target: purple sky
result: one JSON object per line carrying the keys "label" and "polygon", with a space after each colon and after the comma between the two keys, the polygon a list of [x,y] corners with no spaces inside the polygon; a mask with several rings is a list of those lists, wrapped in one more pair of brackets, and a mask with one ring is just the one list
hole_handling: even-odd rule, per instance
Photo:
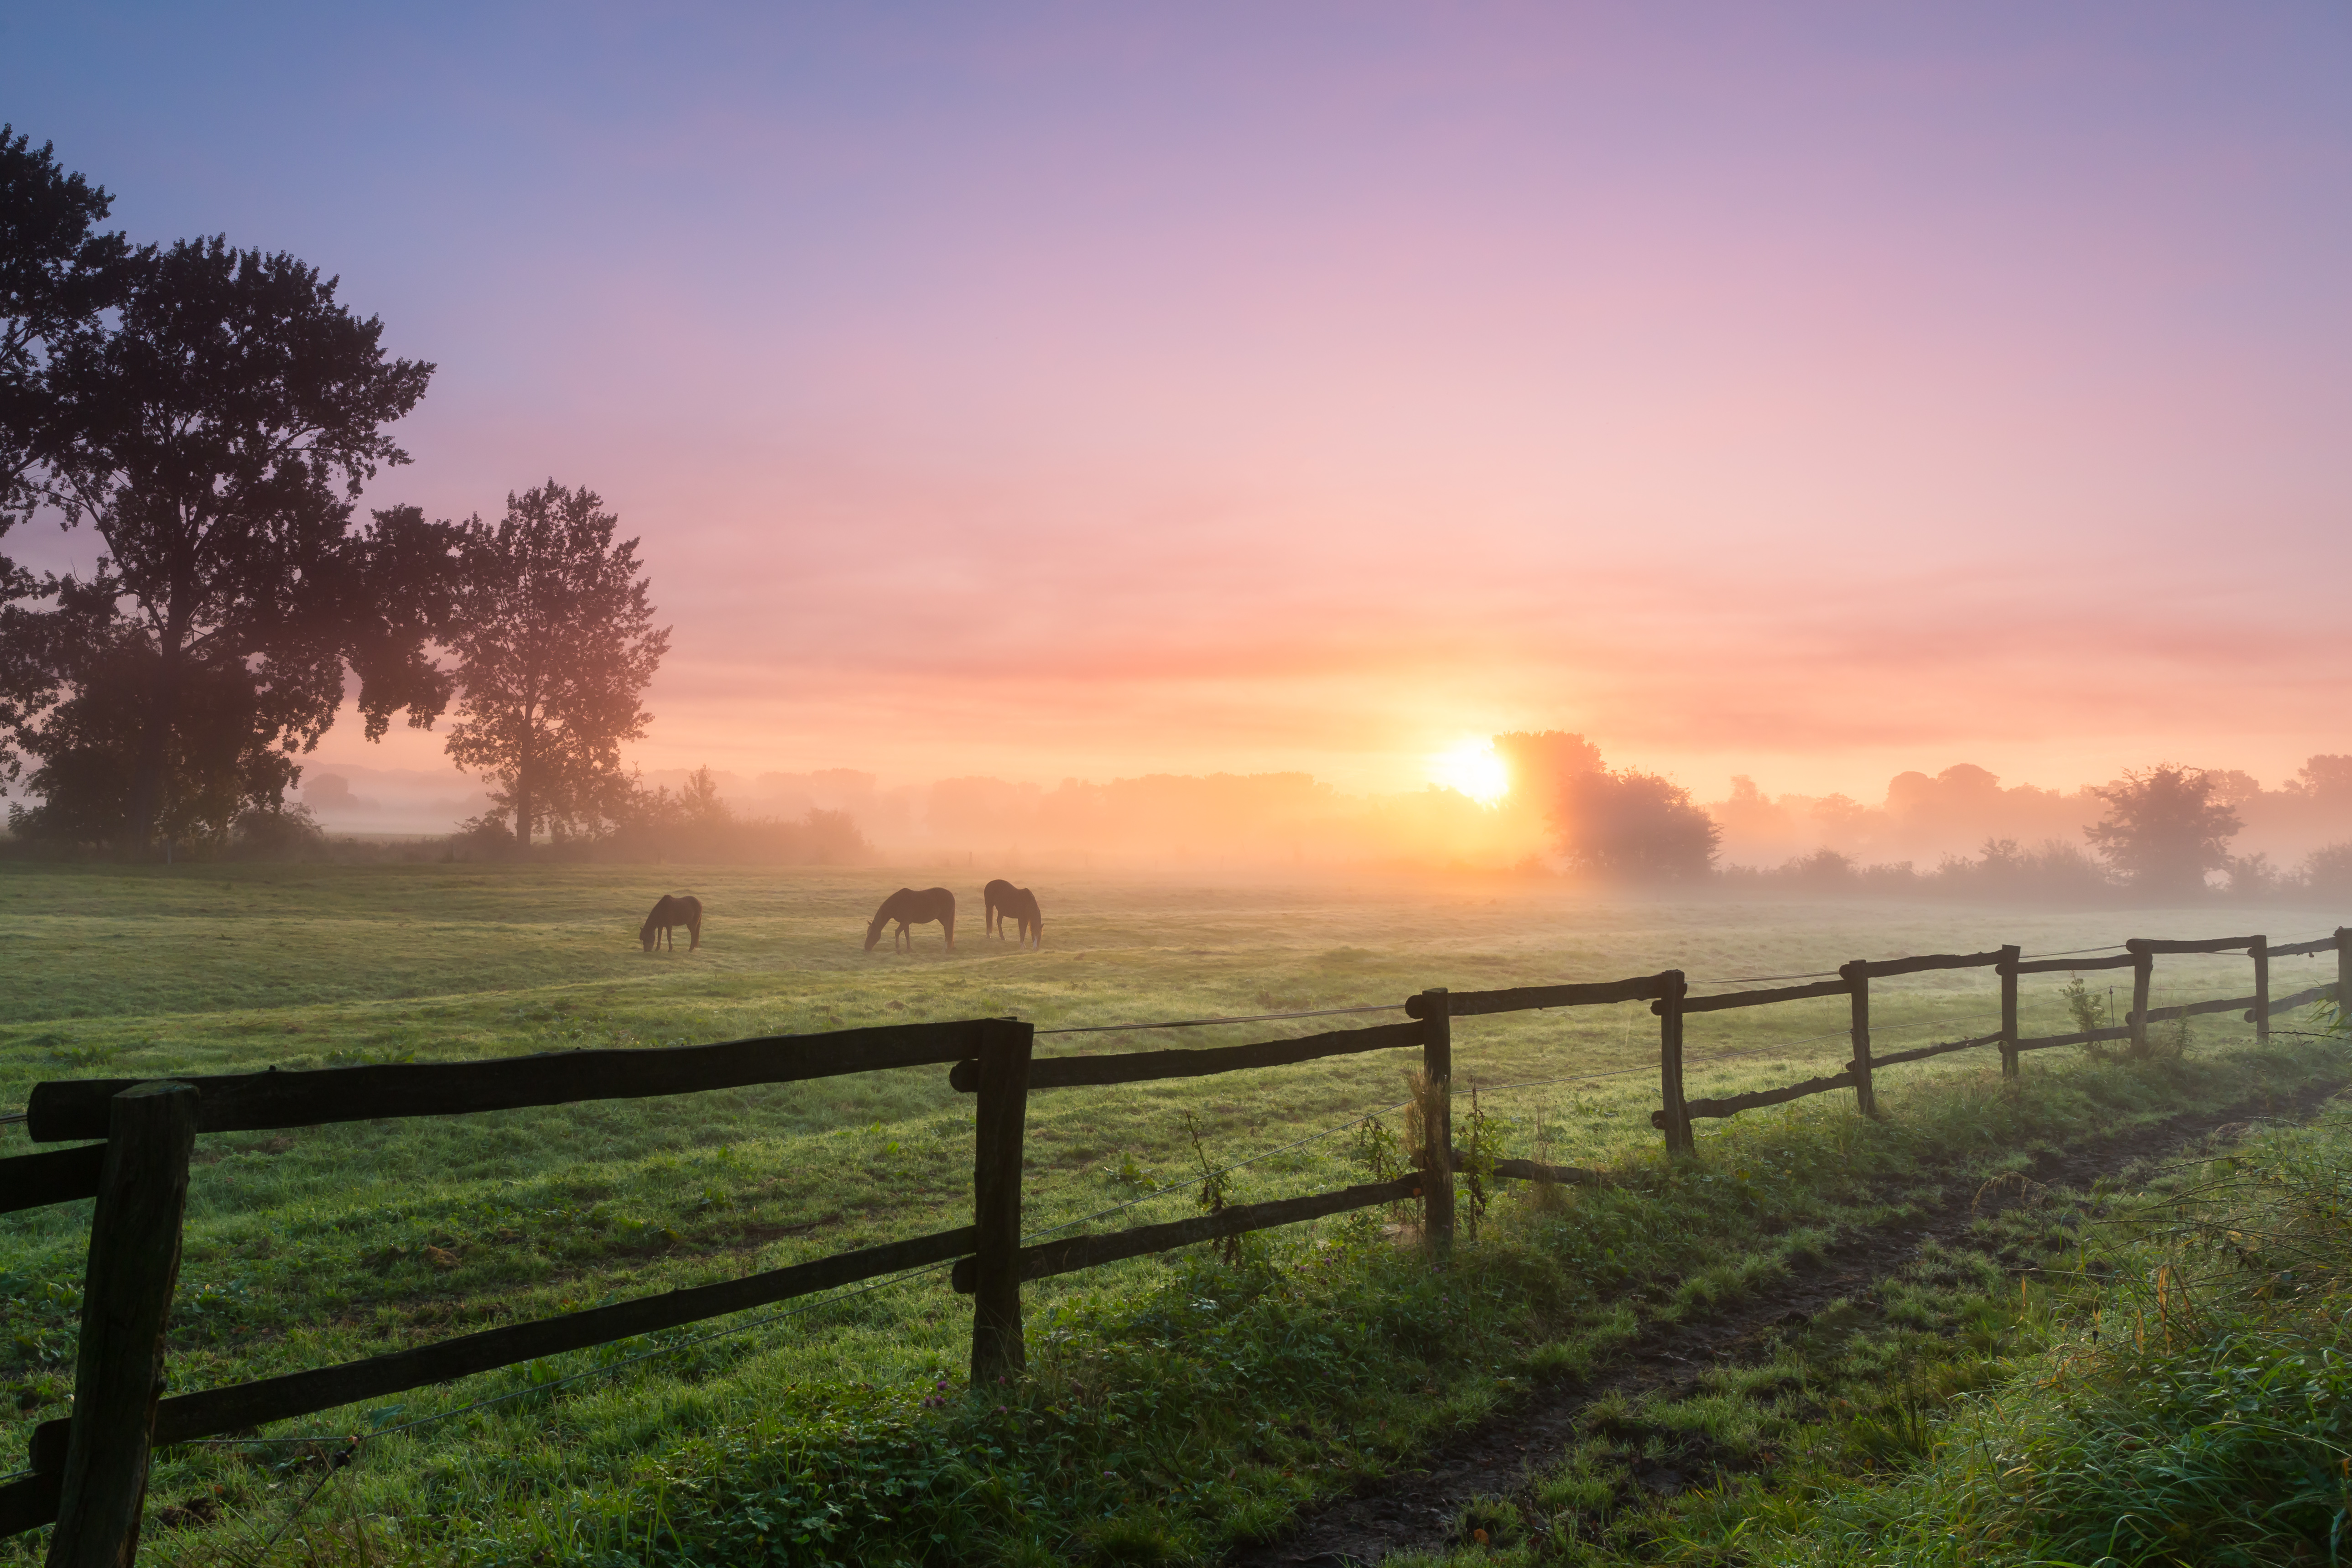
{"label": "purple sky", "polygon": [[[0,16],[0,113],[118,195],[115,220],[142,240],[212,232],[313,261],[438,376],[401,435],[418,459],[372,493],[462,516],[548,477],[597,488],[644,542],[675,648],[656,686],[646,766],[865,767],[894,779],[1303,769],[1352,788],[1415,788],[1433,753],[1496,729],[1570,728],[1714,795],[1727,776],[1874,799],[1892,772],[1970,760],[2012,780],[2069,786],[2161,757],[2284,777],[2308,752],[2352,750],[2352,12],[2337,5],[2197,7],[1994,6],[706,8],[654,16],[586,9],[19,7]],[[381,765],[434,765],[434,738],[369,749],[344,725],[328,755]],[[92,540],[48,535],[24,553],[87,558]]]}

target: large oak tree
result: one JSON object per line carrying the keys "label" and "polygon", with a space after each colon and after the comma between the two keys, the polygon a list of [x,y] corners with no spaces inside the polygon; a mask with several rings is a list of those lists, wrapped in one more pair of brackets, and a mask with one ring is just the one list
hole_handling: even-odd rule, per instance
{"label": "large oak tree", "polygon": [[403,709],[425,726],[446,708],[452,684],[426,651],[452,604],[457,529],[397,508],[354,526],[355,498],[379,469],[408,460],[383,430],[418,402],[434,367],[385,355],[380,320],[358,318],[336,299],[337,282],[289,256],[238,251],[215,237],[141,252],[126,259],[111,321],[84,321],[55,335],[37,384],[51,429],[70,434],[42,451],[48,493],[69,524],[89,522],[106,545],[92,572],[50,584],[57,599],[23,634],[60,698],[45,721],[24,731],[25,749],[41,761],[29,784],[46,804],[11,818],[31,831],[143,847],[159,835],[218,834],[242,805],[277,806],[297,773],[292,761],[331,725],[352,672],[371,740]]}
{"label": "large oak tree", "polygon": [[506,515],[494,525],[468,522],[463,552],[463,596],[454,646],[462,696],[446,749],[460,766],[488,776],[499,812],[511,814],[516,841],[526,847],[542,822],[562,835],[595,830],[619,816],[630,788],[620,764],[620,746],[642,736],[650,719],[640,700],[668,646],[670,630],[654,627],[648,579],[640,575],[635,538],[614,542],[617,519],[592,490],[566,489],[551,479],[544,486],[508,498]]}

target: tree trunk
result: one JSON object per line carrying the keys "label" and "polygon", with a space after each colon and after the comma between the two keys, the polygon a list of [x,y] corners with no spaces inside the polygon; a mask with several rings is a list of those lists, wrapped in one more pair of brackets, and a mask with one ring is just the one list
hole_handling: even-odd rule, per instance
{"label": "tree trunk", "polygon": [[169,617],[163,637],[156,679],[149,693],[148,709],[134,764],[129,798],[127,825],[133,848],[142,856],[152,848],[165,787],[171,732],[176,718],[178,685],[185,628],[176,615]]}
{"label": "tree trunk", "polygon": [[519,846],[527,851],[532,839],[532,806],[530,772],[526,764],[518,770],[514,796],[515,811],[515,832]]}

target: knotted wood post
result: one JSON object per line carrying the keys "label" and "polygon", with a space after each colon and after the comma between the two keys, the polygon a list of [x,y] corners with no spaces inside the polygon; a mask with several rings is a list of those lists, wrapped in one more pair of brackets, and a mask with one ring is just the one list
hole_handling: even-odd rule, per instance
{"label": "knotted wood post", "polygon": [[999,1376],[1019,1373],[1025,1366],[1019,1274],[1022,1211],[1021,1188],[1026,1098],[1034,1028],[1030,1023],[991,1019],[983,1025],[975,1120],[974,1223],[976,1226],[971,1381],[975,1386]]}
{"label": "knotted wood post", "polygon": [[1450,1097],[1451,1059],[1450,998],[1445,987],[1432,987],[1422,993],[1420,1012],[1423,1028],[1423,1071],[1431,1089],[1423,1110],[1424,1130],[1423,1234],[1433,1254],[1442,1258],[1451,1250],[1454,1231]]}
{"label": "knotted wood post", "polygon": [[2153,953],[2145,939],[2130,939],[2124,944],[2133,958],[2133,997],[2127,1019],[2129,1044],[2135,1056],[2145,1055],[2147,1047],[2147,1014],[2149,1009],[2152,987]]}
{"label": "knotted wood post", "polygon": [[2337,976],[2335,998],[2340,1017],[2352,1014],[2352,928],[2338,927],[2335,932],[2337,958]]}
{"label": "knotted wood post", "polygon": [[179,1265],[189,1165],[200,1096],[194,1088],[176,1082],[150,1082],[124,1090],[110,1100],[108,1140],[90,1235],[71,1418],[55,1528],[46,1561],[49,1568],[129,1568],[135,1556],[163,1367],[165,1330]]}
{"label": "knotted wood post", "polygon": [[2257,935],[2251,939],[2249,952],[2253,966],[2255,986],[2253,1014],[2258,1043],[2267,1043],[2270,1037],[2270,965],[2266,935]]}
{"label": "knotted wood post", "polygon": [[1685,1153],[1695,1152],[1695,1142],[1685,1098],[1683,1069],[1684,1022],[1683,1004],[1688,988],[1684,971],[1664,972],[1664,990],[1654,1008],[1660,1020],[1660,1058],[1663,1118],[1668,1152]]}
{"label": "knotted wood post", "polygon": [[2016,967],[2021,960],[2021,946],[2010,944],[2000,948],[2001,957],[1997,969],[2000,978],[2000,1035],[2001,1072],[2004,1079],[2014,1080],[2020,1077],[2018,1045],[2020,1037],[2018,1016],[2019,1009],[2019,977]]}
{"label": "knotted wood post", "polygon": [[1873,1078],[1870,1031],[1870,991],[1867,962],[1858,960],[1841,966],[1839,973],[1850,989],[1853,1058],[1849,1067],[1854,1078],[1859,1113],[1874,1118],[1877,1115]]}

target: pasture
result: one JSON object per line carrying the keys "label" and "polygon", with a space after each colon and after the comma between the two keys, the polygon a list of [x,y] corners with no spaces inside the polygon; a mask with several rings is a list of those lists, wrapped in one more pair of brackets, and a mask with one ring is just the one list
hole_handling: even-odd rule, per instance
{"label": "pasture", "polygon": [[[848,872],[576,866],[85,868],[0,866],[0,940],[11,956],[0,1024],[0,1110],[45,1077],[147,1076],[705,1041],[919,1019],[1014,1015],[1047,1030],[1400,1003],[1412,992],[1618,977],[1676,966],[1706,984],[1831,970],[1843,960],[2022,944],[2029,956],[2247,928],[2296,941],[2341,917],[2213,909],[2060,913],[1907,904],[1604,901],[1516,880],[1165,883],[1031,874],[1050,934],[1035,953],[982,935],[980,868]],[[935,1068],[690,1097],[199,1140],[173,1341],[175,1386],[205,1386],[740,1273],[968,1222],[971,1104]],[[583,1352],[303,1426],[322,1434],[392,1429],[499,1394],[548,1391],[373,1440],[302,1529],[428,1561],[673,1561],[628,1535],[704,1483],[726,1444],[789,1447],[862,1421],[919,1422],[959,1392],[970,1308],[938,1274],[797,1310],[769,1324],[622,1367],[652,1343]],[[1233,1198],[1266,1199],[1365,1179],[1350,1122],[1403,1101],[1407,1052],[1195,1080],[1043,1093],[1031,1100],[1024,1221],[1038,1229],[1127,1205],[1119,1224],[1191,1214],[1202,1164],[1234,1165]],[[1566,1163],[1655,1165],[1655,1020],[1636,1005],[1456,1022],[1456,1126],[1474,1089],[1509,1152]],[[1355,1442],[1359,1466],[1507,1397],[1523,1369],[1465,1368],[1433,1354],[1371,1436],[1316,1426],[1255,1443],[1249,1466],[1167,1456],[1039,1508],[1103,1520],[1140,1509],[1184,1554],[1214,1543],[1189,1521],[1221,1515],[1243,1534],[1346,1478],[1265,1457]],[[0,1289],[8,1315],[0,1472],[67,1395],[87,1204],[0,1218]],[[252,1551],[312,1480],[246,1451],[184,1449],[159,1463],[150,1504],[179,1510],[152,1539],[163,1560],[213,1561],[221,1531]],[[1843,999],[1692,1017],[1688,1092],[1720,1095],[1836,1069],[1846,1058]],[[1728,1150],[1797,1194],[1819,1150],[1853,1152],[1850,1095],[1699,1127],[1700,1163]],[[1076,1348],[1195,1265],[1150,1258],[1028,1287],[1032,1341]],[[1874,988],[1881,1052],[1993,1027],[1995,983],[1979,970],[1906,977]],[[2290,1044],[2257,1058],[2233,1019],[2198,1021],[2189,1050],[2208,1069],[2169,1089],[2209,1097],[2313,1071]],[[938,881],[958,893],[958,949],[918,926],[911,954],[860,949],[883,893]],[[1236,1043],[1339,1026],[1307,1019],[1175,1029],[1042,1035],[1039,1055]],[[1989,1050],[1888,1070],[1879,1089],[1895,1121],[1946,1082],[1981,1086],[1996,1068]],[[706,907],[701,950],[642,952],[636,930],[656,896],[691,890]],[[2247,991],[2242,957],[2159,960],[2156,1004]],[[2025,1059],[2046,1119],[2082,1100],[2071,1050]],[[776,1561],[818,1561],[850,1524],[776,1525]],[[2057,975],[2027,984],[2024,1033],[2071,1029]],[[1022,1555],[975,1504],[970,1539],[940,1539],[929,1554]],[[2278,963],[2277,994],[2334,977],[2325,958]],[[2104,1115],[2155,1106],[2155,1090],[2110,1094]]]}

